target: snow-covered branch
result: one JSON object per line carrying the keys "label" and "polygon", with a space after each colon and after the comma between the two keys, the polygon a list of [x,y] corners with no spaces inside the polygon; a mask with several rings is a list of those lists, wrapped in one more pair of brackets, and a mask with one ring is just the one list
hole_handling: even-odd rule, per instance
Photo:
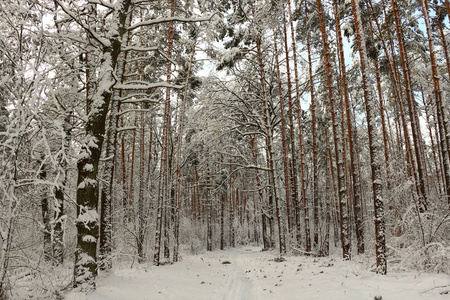
{"label": "snow-covered branch", "polygon": [[152,110],[149,109],[129,109],[122,111],[118,114],[121,115],[132,112],[148,112]]}
{"label": "snow-covered branch", "polygon": [[210,16],[198,18],[189,18],[176,16],[172,17],[161,18],[155,19],[139,22],[128,27],[127,30],[131,31],[137,28],[145,26],[149,26],[163,23],[174,22],[181,22],[185,23],[202,22],[208,21],[215,15]]}
{"label": "snow-covered branch", "polygon": [[87,32],[98,42],[103,46],[109,46],[110,42],[102,37],[92,30],[85,24],[78,19],[75,12],[73,12],[69,9],[63,4],[62,4],[60,0],[54,0],[56,4],[60,6],[65,13],[67,14],[79,25]]}
{"label": "snow-covered branch", "polygon": [[166,88],[181,89],[185,87],[182,85],[176,85],[165,82],[157,82],[157,83],[127,84],[119,84],[115,86],[116,89],[127,90],[142,90],[156,88],[161,88],[159,87]]}

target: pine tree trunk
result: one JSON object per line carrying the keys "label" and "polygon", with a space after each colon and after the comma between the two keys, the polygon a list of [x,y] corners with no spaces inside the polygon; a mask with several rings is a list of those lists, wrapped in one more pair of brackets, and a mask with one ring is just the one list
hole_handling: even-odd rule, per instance
{"label": "pine tree trunk", "polygon": [[340,63],[341,71],[343,95],[344,96],[346,117],[347,135],[349,145],[350,163],[350,171],[353,195],[352,199],[355,227],[357,242],[357,250],[358,254],[363,254],[365,251],[364,236],[364,231],[361,207],[360,178],[358,178],[353,139],[350,104],[348,92],[347,80],[345,64],[345,60],[342,37],[341,33],[340,20],[337,3],[337,1],[334,1],[334,8],[336,23],[336,29],[339,49],[338,54]]}
{"label": "pine tree trunk", "polygon": [[431,147],[433,158],[434,167],[436,174],[436,188],[439,194],[445,192],[445,187],[442,180],[443,179],[439,165],[440,166],[442,165],[442,161],[441,156],[439,150],[436,145],[435,139],[435,135],[433,134],[432,125],[433,123],[430,118],[429,107],[426,100],[424,93],[423,88],[421,88],[422,99],[424,107],[427,124],[430,126],[427,126],[430,139]]}
{"label": "pine tree trunk", "polygon": [[[171,123],[170,117],[171,101],[171,89],[167,87],[165,97],[163,125],[162,141],[160,175],[158,191],[158,201],[155,238],[155,243],[154,264],[159,265],[160,261],[161,239],[163,220],[164,222],[164,229],[165,233],[164,248],[167,249],[167,240],[168,236],[167,231],[167,211],[165,208],[168,201],[169,177],[169,139]],[[174,29],[172,20],[168,26],[168,45],[167,56],[170,60],[172,56],[173,38]],[[167,63],[166,82],[171,83],[171,63],[169,60]],[[172,0],[171,3],[171,16],[174,16],[174,1]],[[165,251],[164,255],[167,255],[167,251]]]}
{"label": "pine tree trunk", "polygon": [[[271,243],[267,228],[267,220],[268,218],[267,213],[267,209],[263,203],[264,199],[263,191],[262,189],[261,180],[259,176],[258,168],[255,168],[255,175],[256,185],[258,192],[258,197],[259,205],[261,213],[261,221],[263,244],[263,250],[267,250],[271,248]],[[250,143],[254,166],[258,166],[258,157],[255,150],[255,142],[256,138],[252,135],[250,138]]]}
{"label": "pine tree trunk", "polygon": [[[288,100],[288,116],[290,132],[289,138],[290,142],[291,170],[290,174],[291,186],[291,195],[294,214],[293,218],[295,227],[296,238],[298,245],[300,242],[300,220],[299,215],[300,211],[298,197],[297,166],[297,158],[294,133],[294,119],[293,121],[294,112],[292,94],[292,88],[290,70],[290,61],[287,31],[287,20],[283,8],[283,25],[284,41],[286,62],[287,76]],[[287,8],[289,16],[289,21],[291,33],[291,39],[292,53],[294,65],[294,75],[296,96],[299,142],[299,150],[301,162],[300,165],[300,179],[302,183],[302,196],[305,192],[304,198],[306,198],[306,189],[304,183],[304,166],[303,162],[304,158],[303,149],[303,141],[301,116],[300,97],[297,63],[296,45],[295,40],[294,27],[291,12],[290,0],[287,0]],[[309,230],[309,223],[308,225],[308,232]]]}
{"label": "pine tree trunk", "polygon": [[[192,66],[195,57],[195,53],[196,42],[194,42],[192,46],[190,59],[185,81],[185,86],[184,88],[179,121],[178,135],[177,148],[176,171],[175,202],[175,211],[174,234],[174,242],[173,261],[176,262],[178,261],[179,251],[179,238],[180,216],[180,207],[182,190],[181,183],[181,159],[183,142],[184,124],[184,120],[185,114],[188,89]],[[223,223],[223,219],[221,222]]]}
{"label": "pine tree trunk", "polygon": [[[145,252],[144,245],[145,239],[146,217],[145,201],[144,194],[146,186],[145,177],[145,118],[144,113],[145,112],[141,111],[140,116],[140,126],[139,149],[139,180],[138,203],[138,223],[137,240],[137,244],[138,262],[142,264],[145,260]],[[143,102],[140,107],[144,110],[146,106]]]}
{"label": "pine tree trunk", "polygon": [[[313,169],[313,216],[314,226],[313,249],[317,250],[319,246],[319,191],[318,168],[317,138],[316,125],[316,101],[314,89],[313,74],[310,40],[310,32],[311,31],[307,30],[306,37],[306,42],[308,62],[309,82],[311,98],[310,111],[311,109],[311,129],[312,133]],[[309,216],[305,210],[305,224],[309,223]],[[307,203],[303,202],[305,207]],[[306,1],[305,3],[305,10],[306,8]],[[328,254],[328,247],[327,252]]]}
{"label": "pine tree trunk", "polygon": [[[406,162],[409,176],[416,175],[412,152],[411,147],[411,143],[407,125],[405,118],[405,114],[403,104],[403,93],[400,82],[401,81],[396,58],[395,53],[393,39],[389,31],[387,31],[387,37],[384,36],[382,30],[375,13],[371,0],[368,1],[370,6],[372,19],[375,23],[377,27],[378,33],[378,39],[381,43],[389,66],[395,96],[394,109],[398,107],[400,110],[399,114],[400,118],[396,118],[396,120],[401,120],[401,127],[404,133],[404,139],[406,151]],[[390,55],[385,40],[389,40],[391,51]],[[400,149],[399,153],[403,153],[403,150],[399,144]],[[399,141],[403,142],[403,138]],[[372,27],[371,23],[368,24]]]}
{"label": "pine tree trunk", "polygon": [[[126,166],[125,145],[125,139],[123,135],[122,134],[121,141],[121,159],[122,175],[121,173],[122,179],[122,189],[123,193],[122,197],[123,217],[123,223],[125,226],[130,217],[129,207],[128,202],[128,190]],[[123,118],[122,120],[122,127],[123,125]]]}
{"label": "pine tree trunk", "polygon": [[[134,179],[136,155],[136,138],[137,132],[135,128],[133,131],[132,145],[131,154],[130,169],[129,180],[128,197],[128,201],[127,205],[129,214],[128,219],[129,222],[133,221],[134,224],[136,219],[135,212],[135,208],[134,210],[135,204],[135,186]],[[134,119],[134,127],[137,128],[137,115],[135,112]]]}
{"label": "pine tree trunk", "polygon": [[206,206],[206,212],[207,236],[207,251],[212,251],[212,205],[212,201],[209,187],[206,187],[206,200],[205,198]]}
{"label": "pine tree trunk", "polygon": [[417,125],[413,110],[413,103],[414,99],[410,79],[410,71],[408,67],[408,57],[404,46],[403,33],[401,29],[401,23],[398,14],[398,8],[395,0],[392,0],[392,5],[396,27],[402,68],[405,86],[406,91],[405,91],[411,125],[411,129],[413,137],[413,146],[415,154],[417,166],[417,176],[418,182],[416,181],[418,185],[417,189],[418,191],[418,207],[420,212],[423,212],[427,210],[427,195],[425,187],[425,182],[422,158],[420,154],[419,142],[419,137],[417,133]]}
{"label": "pine tree trunk", "polygon": [[336,120],[335,102],[335,98],[333,90],[333,81],[331,67],[329,48],[323,14],[324,14],[321,0],[317,0],[317,6],[319,17],[320,28],[322,37],[322,41],[327,79],[328,97],[330,108],[332,124],[332,128],[337,168],[338,180],[339,205],[341,229],[341,244],[343,252],[343,260],[350,260],[350,248],[348,226],[348,213],[346,189],[343,155],[342,142],[341,136],[339,135],[337,130],[338,124]]}
{"label": "pine tree trunk", "polygon": [[289,152],[287,144],[287,140],[286,131],[287,131],[286,120],[284,112],[285,107],[284,106],[283,91],[282,87],[280,69],[279,60],[279,56],[277,44],[277,40],[276,37],[274,42],[275,56],[275,60],[277,76],[278,90],[278,94],[280,106],[281,118],[281,125],[282,143],[283,153],[284,173],[285,195],[286,206],[288,234],[292,233],[291,232],[291,225],[290,218],[291,220],[290,205],[290,191],[291,193],[290,184],[289,165],[288,158]]}
{"label": "pine tree trunk", "polygon": [[383,204],[380,159],[375,120],[374,111],[377,106],[370,91],[371,87],[368,80],[366,70],[368,63],[364,33],[362,28],[359,1],[352,0],[352,10],[355,22],[356,36],[360,58],[361,73],[364,92],[364,98],[368,131],[370,160],[372,183],[372,190],[374,202],[375,214],[376,253],[377,267],[377,274],[386,275],[387,270],[385,232],[384,208]]}
{"label": "pine tree trunk", "polygon": [[332,208],[331,203],[335,203],[335,196],[336,194],[334,190],[333,169],[333,164],[331,158],[331,150],[329,146],[328,138],[328,134],[326,134],[326,138],[327,142],[326,151],[329,155],[326,155],[327,159],[326,160],[326,192],[325,196],[326,200],[325,215],[325,230],[324,235],[320,249],[319,256],[329,256],[329,248],[331,217],[331,210]]}
{"label": "pine tree trunk", "polygon": [[224,224],[225,214],[225,207],[226,191],[225,194],[222,195],[220,199],[220,242],[220,250],[224,250],[225,244],[225,228]]}
{"label": "pine tree trunk", "polygon": [[[443,158],[444,168],[444,173],[446,188],[446,195],[448,208],[450,211],[450,153],[449,149],[450,143],[450,136],[448,133],[448,114],[446,114],[446,109],[444,101],[442,98],[442,92],[440,86],[440,82],[435,55],[431,28],[429,14],[428,1],[420,0],[425,23],[428,40],[433,82],[435,101],[438,113],[437,115],[438,119],[438,125],[440,132],[440,138],[441,150]],[[425,206],[426,204],[426,198],[425,200]]]}
{"label": "pine tree trunk", "polygon": [[373,62],[375,68],[377,87],[379,103],[381,120],[382,130],[383,141],[384,155],[385,166],[386,172],[386,176],[389,183],[390,174],[389,163],[389,153],[387,141],[387,134],[385,116],[384,103],[382,94],[381,81],[379,68],[377,59],[374,59]]}

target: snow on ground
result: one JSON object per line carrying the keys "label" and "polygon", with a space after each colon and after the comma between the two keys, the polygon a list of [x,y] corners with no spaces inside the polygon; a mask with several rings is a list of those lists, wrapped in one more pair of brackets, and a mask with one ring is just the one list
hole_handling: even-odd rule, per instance
{"label": "snow on ground", "polygon": [[359,261],[343,262],[337,257],[322,258],[287,256],[285,261],[278,262],[276,252],[262,252],[260,247],[243,247],[186,257],[179,263],[157,267],[149,265],[117,270],[111,275],[98,281],[97,290],[90,294],[72,293],[67,296],[66,300],[169,300],[173,299],[198,300],[266,300],[298,299],[307,300],[373,300],[375,296],[381,296],[383,300],[450,300],[450,277],[444,274],[429,274],[413,272],[390,273],[386,276],[378,275],[370,271],[371,267],[368,261]]}

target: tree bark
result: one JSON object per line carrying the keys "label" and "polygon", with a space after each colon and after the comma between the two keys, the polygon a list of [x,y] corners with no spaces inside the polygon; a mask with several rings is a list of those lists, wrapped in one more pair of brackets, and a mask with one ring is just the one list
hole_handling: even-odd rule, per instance
{"label": "tree bark", "polygon": [[377,136],[374,112],[376,105],[375,99],[373,99],[366,69],[368,65],[368,61],[365,42],[364,32],[362,28],[360,8],[358,0],[352,0],[352,11],[355,22],[356,34],[360,59],[361,73],[364,92],[364,99],[368,131],[370,160],[371,166],[372,189],[375,212],[376,255],[377,265],[377,274],[385,275],[387,271],[385,232],[384,208],[383,206],[381,173],[379,149],[377,142],[378,134]]}
{"label": "tree bark", "polygon": [[358,254],[363,254],[365,251],[364,236],[364,231],[361,207],[360,179],[357,172],[357,168],[354,150],[350,104],[348,92],[347,80],[345,64],[345,60],[342,37],[341,33],[340,20],[337,1],[334,1],[334,8],[336,19],[336,28],[339,50],[338,54],[341,68],[342,86],[345,105],[347,132],[347,136],[349,145],[350,163],[350,170],[353,194],[353,207],[355,227],[357,242],[357,250]]}
{"label": "tree bark", "polygon": [[[118,27],[110,29],[109,38],[110,47],[104,47],[101,60],[98,90],[92,104],[86,125],[86,137],[82,145],[77,166],[78,171],[77,190],[77,217],[76,221],[77,233],[77,246],[75,251],[74,286],[89,290],[95,287],[95,278],[97,274],[97,241],[99,234],[99,217],[97,212],[99,195],[97,175],[102,146],[105,132],[106,117],[112,96],[112,89],[115,83],[112,70],[116,70],[118,58],[121,51],[121,40],[124,33],[126,16],[129,12],[131,0],[122,0],[116,6],[113,13],[113,20]],[[119,35],[115,34],[118,29]]]}
{"label": "tree bark", "polygon": [[[275,216],[278,228],[279,250],[281,254],[286,254],[285,232],[285,228],[280,215],[281,208],[280,208],[276,183],[276,174],[274,158],[275,155],[273,147],[273,131],[267,99],[264,65],[261,47],[261,35],[256,38],[258,64],[260,76],[259,77],[262,93],[263,111],[264,115],[265,135],[267,160],[269,171],[269,182],[270,188],[269,204],[271,208],[274,200]],[[271,227],[271,233],[273,233],[272,225]],[[272,197],[272,201],[270,197]]]}
{"label": "tree bark", "polygon": [[[450,211],[450,153],[449,149],[450,143],[450,137],[448,133],[448,118],[446,115],[446,108],[442,96],[442,92],[440,86],[440,82],[434,50],[434,46],[430,22],[429,14],[428,1],[420,0],[425,23],[428,40],[432,74],[435,100],[437,110],[438,124],[440,135],[441,152],[442,152],[444,166],[443,166],[446,188],[446,195],[448,207]],[[426,205],[426,200],[424,204]]]}
{"label": "tree bark", "polygon": [[343,260],[350,260],[351,257],[350,252],[350,246],[348,228],[348,213],[346,188],[343,157],[342,156],[342,140],[337,130],[338,124],[336,120],[335,101],[335,96],[333,90],[333,81],[331,67],[329,48],[326,31],[324,18],[323,15],[324,13],[321,0],[317,0],[317,6],[319,17],[320,28],[321,32],[325,67],[327,78],[328,98],[330,107],[332,124],[332,128],[337,168],[338,180],[339,205],[341,229],[341,243],[343,254]]}

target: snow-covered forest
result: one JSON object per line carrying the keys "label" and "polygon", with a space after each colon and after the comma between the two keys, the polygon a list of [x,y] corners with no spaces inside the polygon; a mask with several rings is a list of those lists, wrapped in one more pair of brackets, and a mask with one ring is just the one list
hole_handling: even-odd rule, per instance
{"label": "snow-covered forest", "polygon": [[[253,284],[264,270],[273,275],[284,267],[292,290],[298,273],[307,269],[314,277],[330,266],[330,278],[349,277],[342,270],[357,263],[351,274],[365,274],[345,284],[390,282],[389,274],[430,274],[431,278],[416,294],[433,290],[441,298],[450,293],[450,60],[450,0],[0,0],[0,299],[62,299],[69,293],[95,293],[99,280],[119,285],[117,270],[133,270],[164,274],[172,272],[167,281],[176,278],[176,271],[188,280],[196,277],[186,270],[197,267],[212,291],[220,281],[219,275],[207,274],[208,266],[219,273],[234,269],[228,292],[191,299],[283,299],[296,299],[294,290],[271,296],[272,288]],[[281,264],[277,271],[263,269],[268,260]],[[361,299],[382,299],[361,289]],[[325,293],[329,282],[319,281]],[[131,295],[113,299],[139,299]],[[438,294],[433,284],[445,290]],[[209,264],[200,266],[196,257]],[[234,266],[226,270],[225,261]],[[275,289],[284,290],[278,281]]]}

